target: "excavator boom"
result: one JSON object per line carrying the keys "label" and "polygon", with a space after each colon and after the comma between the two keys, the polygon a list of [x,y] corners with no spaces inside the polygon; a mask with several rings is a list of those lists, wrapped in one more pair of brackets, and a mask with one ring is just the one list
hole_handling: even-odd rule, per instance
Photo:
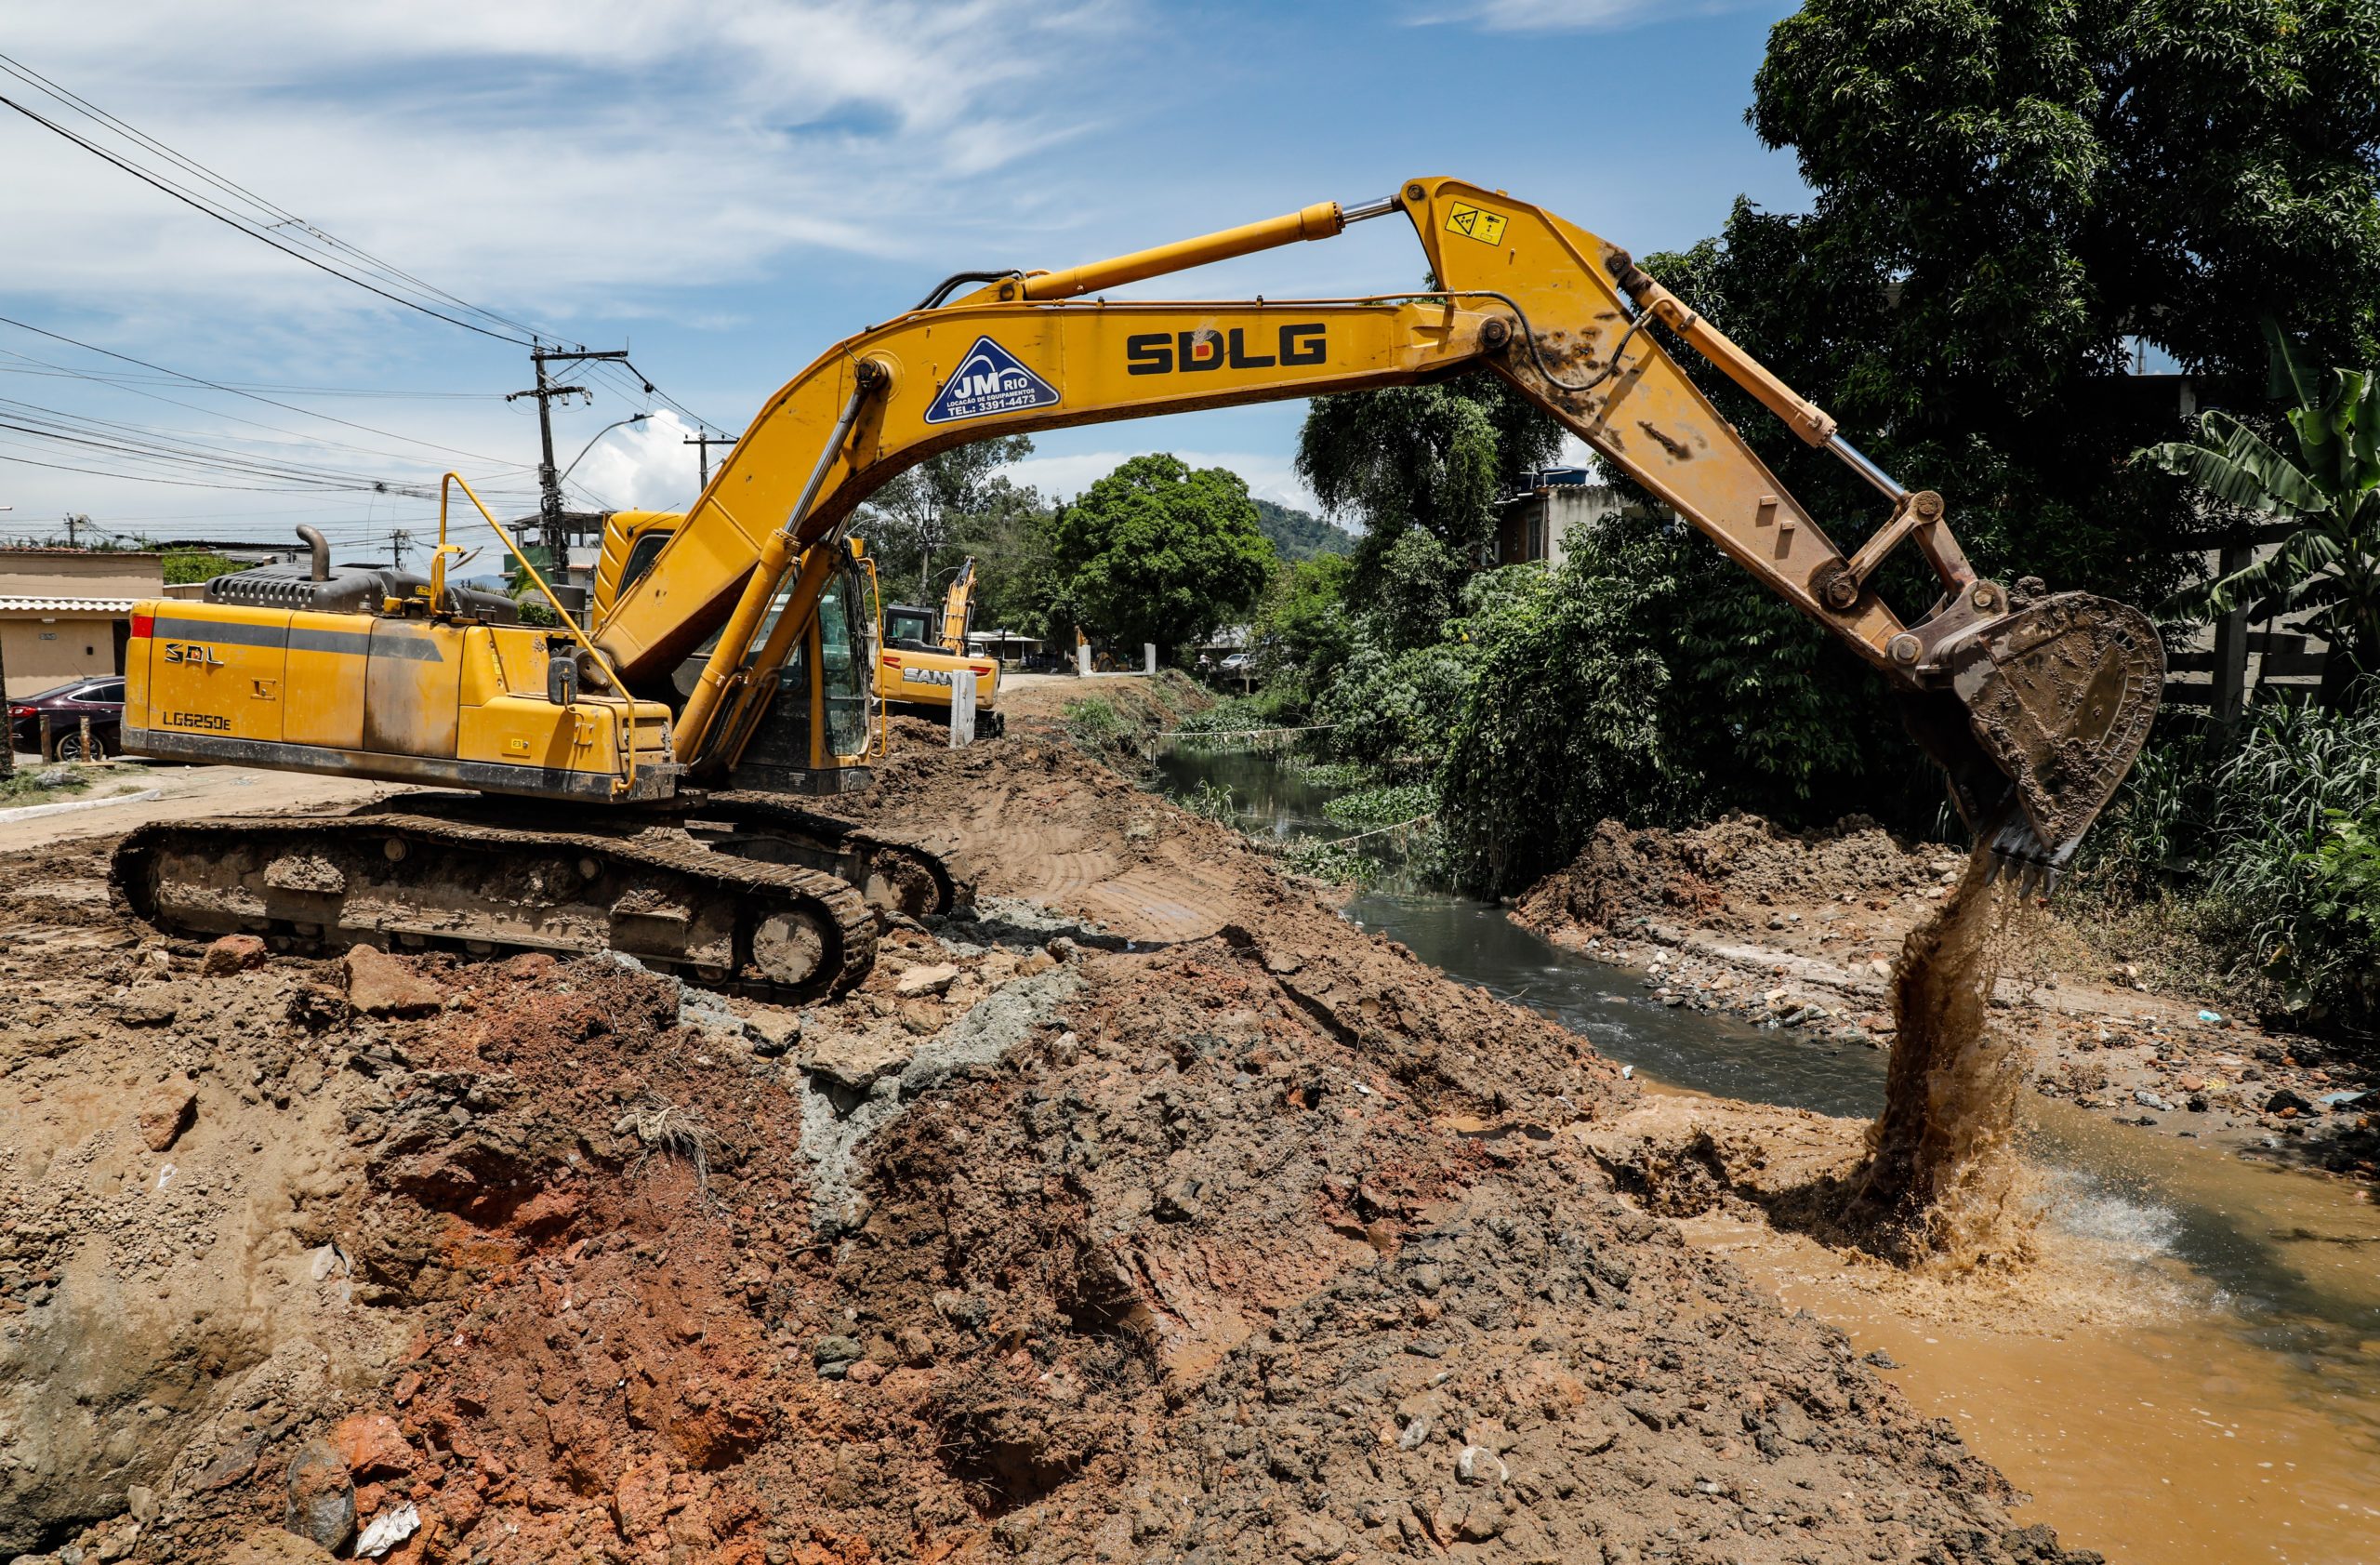
{"label": "excavator boom", "polygon": [[[2146,736],[2162,688],[2162,651],[2143,616],[2083,593],[2016,596],[1968,565],[1937,493],[1907,490],[1853,449],[1824,412],[1795,393],[1606,242],[1536,206],[1455,179],[1425,179],[1352,209],[1325,203],[1269,220],[1060,272],[961,274],[916,309],[833,346],[771,399],[687,514],[617,513],[607,521],[594,632],[520,624],[510,601],[450,586],[444,501],[430,576],[333,563],[317,535],[311,564],[218,577],[203,601],[138,603],[126,654],[126,746],[134,752],[467,789],[336,819],[179,822],[130,835],[115,855],[116,885],[141,914],[189,933],[258,932],[288,948],[335,949],[355,940],[479,950],[615,950],[697,977],[796,1000],[856,983],[872,962],[876,913],[936,913],[960,892],[928,844],[810,812],[793,799],[864,784],[877,698],[895,649],[877,646],[867,557],[844,529],[876,486],[935,452],[1004,433],[1421,381],[1484,367],[1499,374],[1877,670],[1897,692],[1972,828],[2013,861],[2054,872],[2114,791]],[[1414,226],[1438,287],[1350,298],[1142,301],[1109,298],[1108,289],[1400,213]],[[1730,377],[1809,444],[1830,449],[1882,491],[1889,516],[1847,557],[1721,416],[1662,343],[1666,335]],[[997,664],[963,656],[972,578],[955,587],[918,673],[973,681],[980,705],[998,691]],[[1904,543],[1924,554],[1941,588],[1925,615],[1905,621],[1872,589],[1879,565]]]}
{"label": "excavator boom", "polygon": [[[804,549],[839,537],[862,499],[897,471],[951,445],[1035,430],[1412,382],[1479,366],[1494,370],[1858,655],[1909,698],[1911,726],[1945,770],[1970,827],[2016,862],[2054,870],[2067,861],[2144,743],[2162,686],[2162,654],[2152,627],[2135,609],[2080,593],[2017,599],[1967,564],[1937,492],[1907,490],[1850,445],[1833,422],[1638,268],[1626,252],[1535,206],[1450,179],[1422,179],[1388,199],[1342,209],[1333,204],[1064,272],[962,275],[918,309],[835,345],[770,400],[648,574],[613,601],[595,636],[632,689],[651,689],[707,636],[719,634],[674,731],[680,761],[714,757],[721,735],[746,732],[770,670],[750,657],[760,618]],[[1109,299],[1106,289],[1273,245],[1331,237],[1352,221],[1400,213],[1412,223],[1440,288],[1407,294],[1310,300],[1152,301]],[[1703,394],[1659,339],[1664,332],[1739,384],[1810,444],[1831,450],[1882,492],[1890,514],[1853,554],[1840,550]],[[1903,620],[1872,589],[1877,567],[1903,543],[1918,549],[1940,581],[1941,598],[1918,620]],[[954,284],[983,285],[945,303]]]}

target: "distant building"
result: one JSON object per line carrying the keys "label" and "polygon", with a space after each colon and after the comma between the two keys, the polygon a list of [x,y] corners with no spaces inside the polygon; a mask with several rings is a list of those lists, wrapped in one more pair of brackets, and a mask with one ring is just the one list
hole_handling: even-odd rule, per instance
{"label": "distant building", "polygon": [[5,698],[21,698],[81,678],[124,671],[133,603],[162,595],[163,560],[158,553],[41,548],[0,550],[0,669],[5,669]]}
{"label": "distant building", "polygon": [[1567,559],[1564,541],[1573,525],[1600,522],[1620,515],[1630,500],[1617,486],[1595,483],[1591,470],[1580,468],[1554,468],[1528,474],[1521,488],[1499,502],[1495,563],[1503,565],[1537,561],[1558,566]]}

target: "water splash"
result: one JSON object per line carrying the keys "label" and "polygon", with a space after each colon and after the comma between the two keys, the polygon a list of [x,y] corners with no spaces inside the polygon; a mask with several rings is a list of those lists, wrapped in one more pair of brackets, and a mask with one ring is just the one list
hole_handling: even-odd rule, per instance
{"label": "water splash", "polygon": [[1868,1133],[1869,1160],[1854,1185],[1844,1224],[1900,1264],[1952,1270],[2025,1262],[2043,1210],[2015,1148],[2018,1095],[2027,1073],[2030,1051],[2008,1028],[1993,1026],[1990,1001],[2000,972],[2038,935],[2038,915],[2011,880],[1993,881],[1989,849],[1979,844],[1961,880],[1934,918],[1909,933],[1891,977],[1897,1036],[1888,1065],[1884,1108]]}

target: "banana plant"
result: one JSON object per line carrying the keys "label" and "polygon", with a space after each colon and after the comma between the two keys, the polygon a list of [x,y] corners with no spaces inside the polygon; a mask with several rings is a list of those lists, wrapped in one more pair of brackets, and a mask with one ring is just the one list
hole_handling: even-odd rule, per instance
{"label": "banana plant", "polygon": [[2268,555],[2176,597],[2167,607],[2181,613],[2225,615],[2243,607],[2257,618],[2303,613],[2303,627],[2328,639],[2331,648],[2320,690],[2323,704],[2335,709],[2361,696],[2368,684],[2357,676],[2380,670],[2380,371],[2333,369],[2326,387],[2300,363],[2276,325],[2266,322],[2277,393],[2294,402],[2283,414],[2296,451],[2293,458],[2233,415],[2212,409],[2200,417],[2202,439],[2154,445],[2137,455],[2190,482],[2220,504],[2286,523],[2291,528]]}

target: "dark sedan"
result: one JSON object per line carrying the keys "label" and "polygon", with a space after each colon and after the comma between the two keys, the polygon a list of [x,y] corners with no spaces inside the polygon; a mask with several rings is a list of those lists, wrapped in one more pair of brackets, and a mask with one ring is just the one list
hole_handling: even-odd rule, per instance
{"label": "dark sedan", "polygon": [[[7,704],[10,739],[15,748],[29,751],[38,750],[41,716],[48,715],[56,758],[65,761],[101,760],[118,750],[126,682],[122,675],[87,677]],[[89,742],[86,755],[82,726],[85,718],[89,719]]]}

